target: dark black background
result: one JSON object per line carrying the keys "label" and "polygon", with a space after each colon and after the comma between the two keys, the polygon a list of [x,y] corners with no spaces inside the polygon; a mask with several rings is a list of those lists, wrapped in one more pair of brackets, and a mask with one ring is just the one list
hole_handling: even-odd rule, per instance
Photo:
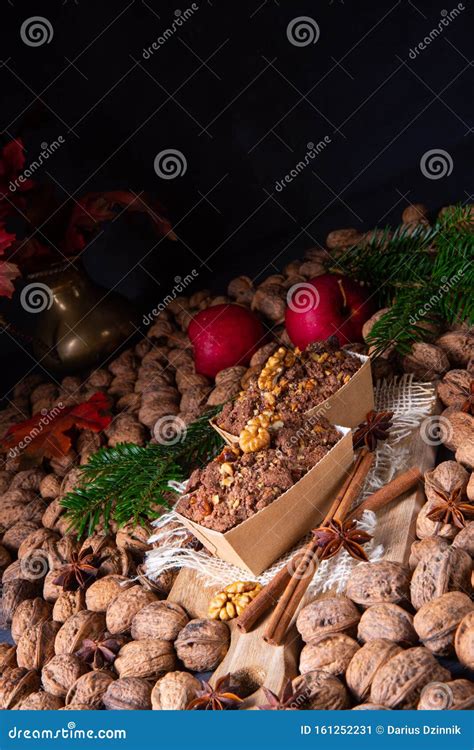
{"label": "dark black background", "polygon": [[[200,272],[193,289],[209,286],[223,292],[228,278],[243,273],[260,280],[323,239],[329,230],[350,225],[363,230],[399,221],[402,209],[411,201],[424,201],[433,212],[444,204],[472,201],[472,18],[468,7],[413,61],[408,54],[440,22],[441,12],[456,6],[442,2],[366,2],[257,0],[234,2],[206,0],[178,32],[147,60],[142,53],[172,24],[177,8],[182,12],[191,5],[147,0],[54,0],[36,3],[2,0],[1,59],[8,61],[0,68],[2,140],[22,134],[27,148],[27,161],[36,157],[43,141],[49,142],[61,135],[67,140],[36,178],[56,181],[59,196],[79,198],[85,191],[122,188],[154,193],[167,207],[180,241],[158,241],[145,222],[130,224],[122,218],[109,227],[84,253],[84,263],[95,280],[124,294],[145,311],[169,293],[175,275],[186,276],[194,267]],[[54,27],[51,43],[33,49],[20,40],[20,24],[31,15],[45,15]],[[188,162],[185,176],[162,181],[154,171],[155,154],[166,148],[180,149]],[[420,170],[420,157],[431,148],[445,149],[455,163],[450,177],[427,179]],[[320,28],[318,43],[298,48],[287,40],[287,25],[298,16],[311,16]],[[274,186],[306,153],[308,142],[317,142],[328,135],[332,141],[314,162],[280,193]],[[22,349],[3,335],[1,345],[9,360],[12,377],[31,364]]]}

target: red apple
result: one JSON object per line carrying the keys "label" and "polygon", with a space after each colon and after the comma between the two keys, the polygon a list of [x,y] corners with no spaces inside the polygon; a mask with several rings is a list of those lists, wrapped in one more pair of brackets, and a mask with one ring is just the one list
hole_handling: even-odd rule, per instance
{"label": "red apple", "polygon": [[294,345],[304,350],[311,342],[327,339],[329,336],[336,335],[341,345],[362,340],[362,326],[373,313],[372,305],[360,284],[344,276],[324,274],[309,281],[296,284],[289,292],[288,305],[285,316],[286,328],[289,336]]}
{"label": "red apple", "polygon": [[239,365],[248,365],[253,354],[264,342],[265,331],[260,321],[250,310],[235,304],[220,304],[201,311],[193,318],[188,328],[188,334],[193,345],[196,371],[213,378],[220,371],[228,367]]}

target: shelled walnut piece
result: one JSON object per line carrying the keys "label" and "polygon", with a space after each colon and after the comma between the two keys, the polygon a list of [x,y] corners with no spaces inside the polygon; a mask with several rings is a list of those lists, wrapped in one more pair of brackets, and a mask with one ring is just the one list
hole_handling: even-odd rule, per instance
{"label": "shelled walnut piece", "polygon": [[237,581],[227,586],[220,592],[213,596],[209,605],[208,611],[208,615],[211,619],[218,620],[227,621],[239,616],[250,603],[258,594],[262,588],[261,584],[254,582]]}

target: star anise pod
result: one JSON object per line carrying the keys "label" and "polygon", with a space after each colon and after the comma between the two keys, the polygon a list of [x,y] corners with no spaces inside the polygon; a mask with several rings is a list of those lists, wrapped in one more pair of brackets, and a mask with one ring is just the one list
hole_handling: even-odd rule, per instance
{"label": "star anise pod", "polygon": [[72,552],[69,560],[61,569],[60,573],[53,581],[54,585],[62,586],[64,591],[76,591],[79,589],[85,589],[96,577],[103,558],[94,552],[92,547],[88,547],[80,552]]}
{"label": "star anise pod", "polygon": [[431,479],[430,486],[439,499],[431,511],[427,513],[427,518],[435,522],[454,525],[458,528],[464,528],[466,525],[466,520],[474,518],[474,505],[469,502],[464,487],[462,483],[458,483],[452,490],[446,490],[436,482]]}
{"label": "star anise pod", "polygon": [[465,398],[465,400],[461,407],[461,411],[474,415],[474,379],[472,379],[469,388],[462,388],[461,390],[462,394]]}
{"label": "star anise pod", "polygon": [[188,704],[187,710],[227,710],[236,709],[243,700],[236,693],[237,687],[231,684],[232,677],[230,673],[218,679],[214,688],[207,682],[201,679],[201,683],[204,688],[197,693],[197,697]]}
{"label": "star anise pod", "polygon": [[373,538],[366,532],[358,528],[357,521],[354,519],[343,522],[333,519],[325,526],[317,528],[312,531],[318,547],[322,550],[319,560],[329,559],[336,556],[343,547],[354,559],[364,561],[369,560],[362,546]]}
{"label": "star anise pod", "polygon": [[377,412],[373,410],[366,415],[366,421],[358,425],[353,435],[353,447],[356,449],[366,446],[371,453],[376,449],[378,441],[387,439],[389,431],[392,426],[392,422],[393,412],[389,411],[385,411]]}
{"label": "star anise pod", "polygon": [[112,637],[109,633],[105,633],[97,639],[84,639],[80,649],[76,652],[76,656],[92,666],[95,669],[101,669],[105,666],[113,663],[119,651],[123,644],[122,640]]}
{"label": "star anise pod", "polygon": [[[268,703],[263,705],[259,706],[259,710],[300,710],[304,702],[303,695],[307,690],[307,686],[303,685],[298,689],[296,691],[293,686],[292,681],[288,679],[279,697],[272,691],[265,687],[262,688]],[[305,699],[307,699],[306,694]]]}

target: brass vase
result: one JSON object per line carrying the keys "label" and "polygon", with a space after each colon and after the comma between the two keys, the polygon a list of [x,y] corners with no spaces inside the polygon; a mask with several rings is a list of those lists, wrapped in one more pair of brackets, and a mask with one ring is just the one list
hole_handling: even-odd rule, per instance
{"label": "brass vase", "polygon": [[44,367],[60,375],[71,374],[85,369],[104,365],[109,356],[138,330],[138,314],[128,300],[93,283],[76,259],[72,263],[65,263],[29,276],[23,307],[36,315],[36,322],[33,347],[35,355]]}

